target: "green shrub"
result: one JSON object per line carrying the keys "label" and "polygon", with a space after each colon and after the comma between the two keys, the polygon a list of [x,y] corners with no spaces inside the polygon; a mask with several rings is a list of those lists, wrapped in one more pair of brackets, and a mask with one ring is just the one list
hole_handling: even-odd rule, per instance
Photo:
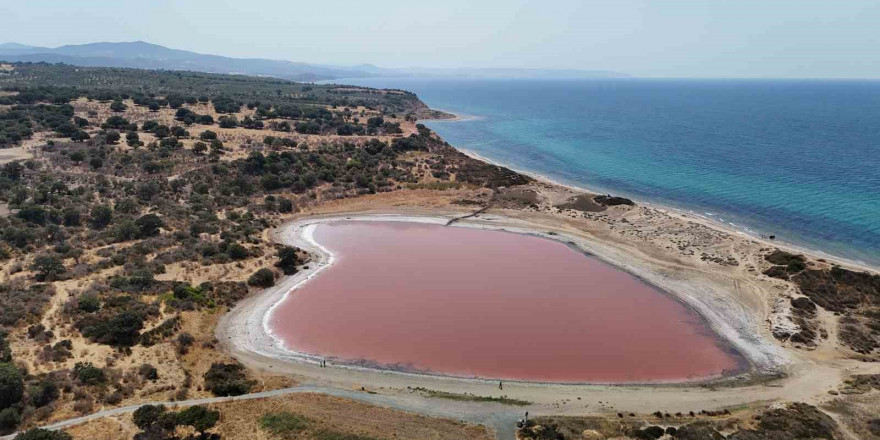
{"label": "green shrub", "polygon": [[106,376],[103,370],[95,366],[89,362],[77,362],[74,367],[73,372],[74,377],[80,382],[87,385],[94,385],[106,383]]}
{"label": "green shrub", "polygon": [[100,310],[101,304],[100,299],[96,296],[92,294],[84,294],[79,297],[77,301],[77,308],[82,311],[89,313],[94,312]]}
{"label": "green shrub", "polygon": [[0,363],[8,363],[12,362],[12,353],[11,348],[7,340],[7,335],[4,331],[0,331]]}
{"label": "green shrub", "polygon": [[261,268],[253,274],[248,278],[248,285],[256,287],[262,287],[267,288],[273,286],[275,281],[275,277],[274,273],[269,269],[265,268]]}
{"label": "green shrub", "polygon": [[53,281],[57,279],[65,273],[66,269],[60,257],[53,254],[43,254],[36,257],[30,266],[30,269],[35,272],[35,279],[38,281]]}
{"label": "green shrub", "polygon": [[233,396],[247,394],[253,386],[253,382],[247,380],[244,371],[244,367],[238,364],[213,363],[210,368],[204,375],[205,387],[216,396]]}
{"label": "green shrub", "polygon": [[161,417],[166,413],[167,409],[164,405],[144,405],[133,412],[133,421],[136,426],[143,431],[147,430],[160,420]]}
{"label": "green shrub", "polygon": [[278,250],[277,257],[278,255],[279,261],[274,265],[282,270],[285,275],[290,275],[296,273],[296,267],[301,264],[301,262],[297,253],[297,248],[285,246]]}
{"label": "green shrub", "polygon": [[214,426],[219,419],[219,411],[210,410],[202,406],[191,406],[177,413],[176,418],[177,425],[191,426],[199,432],[203,433]]}
{"label": "green shrub", "polygon": [[30,404],[36,407],[42,407],[47,405],[56,400],[60,396],[59,387],[53,382],[48,380],[44,380],[32,386],[28,389],[28,400]]}
{"label": "green shrub", "polygon": [[10,363],[0,363],[0,409],[4,409],[16,404],[21,400],[24,394],[24,379],[20,370]]}
{"label": "green shrub", "polygon": [[21,422],[21,415],[17,408],[6,408],[1,410],[0,411],[0,432],[6,432],[14,430]]}

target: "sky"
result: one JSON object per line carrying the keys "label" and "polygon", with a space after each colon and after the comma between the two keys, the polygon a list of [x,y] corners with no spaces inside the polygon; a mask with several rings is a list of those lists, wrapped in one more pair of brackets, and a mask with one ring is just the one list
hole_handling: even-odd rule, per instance
{"label": "sky", "polygon": [[52,47],[101,41],[145,41],[178,49],[237,57],[256,57],[339,65],[369,63],[384,67],[482,67],[610,70],[645,77],[719,77],[880,78],[880,0],[517,0],[354,0],[266,0],[262,1],[192,0],[56,0],[0,0],[0,41]]}

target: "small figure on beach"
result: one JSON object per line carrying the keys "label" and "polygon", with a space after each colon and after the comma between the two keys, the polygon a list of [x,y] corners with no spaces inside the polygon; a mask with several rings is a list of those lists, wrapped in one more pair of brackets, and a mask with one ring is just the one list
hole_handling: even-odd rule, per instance
{"label": "small figure on beach", "polygon": [[499,381],[499,390],[503,390],[503,385],[502,381]]}

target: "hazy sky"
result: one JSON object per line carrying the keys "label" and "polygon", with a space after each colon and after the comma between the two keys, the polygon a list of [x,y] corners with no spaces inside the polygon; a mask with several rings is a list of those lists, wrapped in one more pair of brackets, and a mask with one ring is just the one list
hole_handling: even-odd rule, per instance
{"label": "hazy sky", "polygon": [[239,57],[260,57],[330,64],[372,63],[384,67],[524,67],[614,70],[640,76],[677,77],[845,77],[880,78],[880,0],[553,0],[535,1],[513,0],[355,0],[264,1],[228,0],[76,0],[0,0],[0,40],[47,46],[105,41],[143,40],[175,48]]}

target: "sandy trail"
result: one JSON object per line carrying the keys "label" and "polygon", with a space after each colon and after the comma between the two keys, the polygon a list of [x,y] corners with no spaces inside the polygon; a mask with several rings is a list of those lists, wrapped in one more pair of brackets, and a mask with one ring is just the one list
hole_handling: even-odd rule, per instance
{"label": "sandy trail", "polygon": [[[494,381],[413,374],[338,365],[319,369],[318,361],[282,348],[268,330],[266,317],[274,305],[293,289],[332,263],[332,256],[310,238],[311,225],[317,222],[349,219],[414,221],[444,224],[451,218],[468,214],[426,210],[415,216],[410,208],[400,214],[356,213],[308,217],[285,224],[274,233],[277,241],[306,249],[317,256],[308,269],[281,280],[277,285],[243,301],[220,321],[217,328],[217,338],[228,352],[249,367],[296,376],[301,382],[333,388],[350,389],[365,386],[382,394],[401,394],[410,386],[487,396],[505,395],[535,403],[523,409],[536,414],[578,414],[617,411],[648,412],[658,411],[681,412],[707,410],[778,400],[817,402],[827,398],[829,390],[835,389],[847,374],[880,371],[880,366],[843,359],[818,361],[807,354],[783,348],[770,335],[764,320],[769,312],[764,287],[746,278],[731,279],[731,275],[712,270],[696,271],[656,256],[647,255],[623,242],[605,239],[555,223],[536,222],[528,218],[515,218],[489,213],[457,222],[456,226],[498,229],[538,235],[568,242],[663,289],[704,316],[716,332],[735,346],[752,364],[752,373],[715,383],[652,385],[584,385],[506,382],[502,392]],[[433,405],[445,406],[446,402],[434,400]]]}

